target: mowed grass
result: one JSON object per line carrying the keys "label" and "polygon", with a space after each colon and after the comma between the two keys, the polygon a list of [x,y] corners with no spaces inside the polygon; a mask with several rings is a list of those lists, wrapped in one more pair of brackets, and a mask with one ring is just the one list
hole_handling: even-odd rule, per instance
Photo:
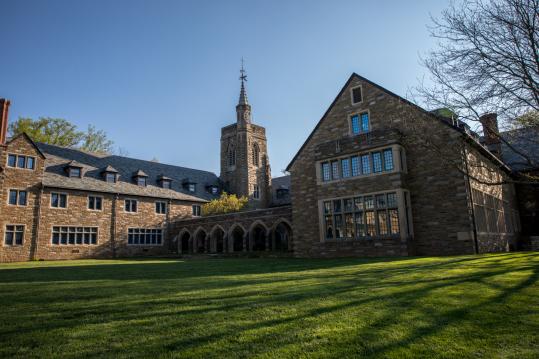
{"label": "mowed grass", "polygon": [[539,358],[539,252],[474,256],[383,259],[344,259],[324,260],[290,259],[122,260],[91,260],[0,264],[0,357],[32,357],[75,358],[95,356],[104,357],[196,357],[200,358],[271,357],[325,357],[332,358],[365,357],[415,358],[422,357]]}

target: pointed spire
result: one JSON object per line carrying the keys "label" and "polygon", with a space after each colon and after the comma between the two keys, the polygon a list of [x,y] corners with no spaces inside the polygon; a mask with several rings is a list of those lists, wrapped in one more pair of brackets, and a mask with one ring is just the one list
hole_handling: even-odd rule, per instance
{"label": "pointed spire", "polygon": [[239,101],[238,105],[248,105],[248,101],[247,97],[244,83],[247,81],[247,77],[246,72],[244,68],[244,61],[242,56],[241,64],[240,77],[241,83],[241,87]]}

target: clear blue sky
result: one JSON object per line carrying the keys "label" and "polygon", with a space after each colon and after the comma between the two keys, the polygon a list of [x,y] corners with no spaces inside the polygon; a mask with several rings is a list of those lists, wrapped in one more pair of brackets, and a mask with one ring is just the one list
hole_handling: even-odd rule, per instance
{"label": "clear blue sky", "polygon": [[352,72],[356,72],[403,96],[426,72],[419,64],[419,56],[435,45],[427,30],[431,15],[438,16],[448,1],[417,0],[411,1],[312,1],[160,1],[0,0],[0,33],[2,37],[0,56],[0,96],[12,100],[10,118],[43,116],[65,118],[85,129],[90,123],[106,131],[117,147],[127,150],[130,157],[145,159],[158,158],[160,162],[219,172],[219,146],[220,128],[235,121],[235,107],[239,93],[239,60],[244,56],[248,77],[247,89],[255,123],[266,127],[273,175],[278,176],[294,155]]}

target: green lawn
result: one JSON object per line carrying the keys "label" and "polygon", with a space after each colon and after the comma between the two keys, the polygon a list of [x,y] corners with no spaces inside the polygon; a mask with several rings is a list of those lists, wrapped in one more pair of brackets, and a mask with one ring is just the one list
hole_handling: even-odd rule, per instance
{"label": "green lawn", "polygon": [[539,252],[474,256],[384,259],[345,259],[323,260],[282,259],[132,260],[92,260],[0,264],[0,357],[166,357],[327,357],[338,358],[367,356],[401,358],[432,357],[539,358]]}

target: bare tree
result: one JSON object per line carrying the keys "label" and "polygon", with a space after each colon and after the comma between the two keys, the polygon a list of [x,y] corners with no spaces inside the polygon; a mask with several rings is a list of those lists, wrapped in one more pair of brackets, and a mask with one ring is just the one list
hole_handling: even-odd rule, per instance
{"label": "bare tree", "polygon": [[[422,62],[430,73],[432,82],[419,84],[414,94],[427,108],[444,108],[469,125],[473,131],[481,132],[481,127],[477,124],[484,113],[497,113],[500,126],[491,128],[491,135],[495,136],[506,146],[520,156],[522,164],[533,169],[539,167],[539,156],[532,155],[523,149],[539,145],[539,0],[469,0],[452,3],[439,19],[433,19],[433,24],[430,28],[431,35],[439,40],[437,48],[426,55]],[[522,136],[518,138],[518,145],[511,136],[500,134],[505,130],[523,127],[531,128],[536,136],[525,136],[525,140],[533,142],[528,145],[522,143]]]}

